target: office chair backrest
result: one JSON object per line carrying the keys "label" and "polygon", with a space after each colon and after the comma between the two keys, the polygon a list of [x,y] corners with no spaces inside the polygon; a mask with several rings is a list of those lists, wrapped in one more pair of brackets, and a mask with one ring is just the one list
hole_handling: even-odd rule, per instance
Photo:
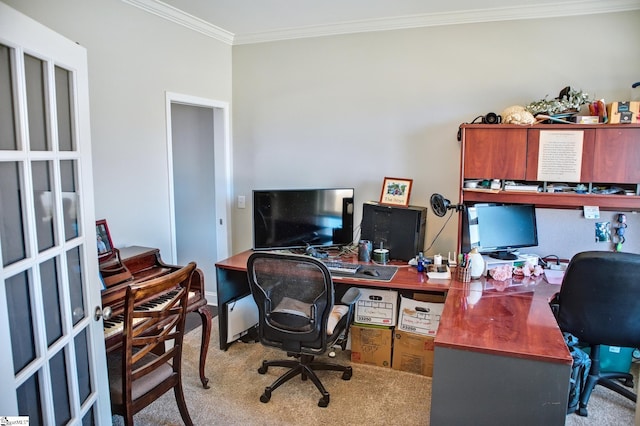
{"label": "office chair backrest", "polygon": [[280,348],[290,352],[316,354],[325,352],[327,344],[327,322],[334,303],[334,291],[330,273],[322,262],[309,256],[263,252],[256,252],[248,258],[247,268],[250,287],[259,312],[259,334],[261,342],[266,345]]}
{"label": "office chair backrest", "polygon": [[558,322],[561,329],[571,333],[579,339],[592,344],[601,344],[625,347],[637,347],[640,343],[640,270],[640,255],[629,253],[596,251],[578,253],[571,259],[564,276],[559,296]]}

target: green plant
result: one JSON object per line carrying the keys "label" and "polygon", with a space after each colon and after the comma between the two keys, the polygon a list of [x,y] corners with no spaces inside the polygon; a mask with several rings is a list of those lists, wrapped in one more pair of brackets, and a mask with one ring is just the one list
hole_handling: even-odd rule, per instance
{"label": "green plant", "polygon": [[560,92],[559,96],[554,99],[547,99],[546,95],[545,98],[531,103],[524,108],[528,111],[535,115],[542,113],[550,115],[561,113],[567,111],[578,111],[582,105],[590,103],[591,101],[590,95],[579,90],[575,90],[568,86]]}

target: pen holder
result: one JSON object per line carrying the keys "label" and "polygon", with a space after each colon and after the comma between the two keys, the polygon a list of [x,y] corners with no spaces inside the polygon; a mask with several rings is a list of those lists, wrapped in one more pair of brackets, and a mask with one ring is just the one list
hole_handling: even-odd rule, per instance
{"label": "pen holder", "polygon": [[457,267],[457,280],[461,282],[470,282],[471,278],[471,268],[467,267]]}

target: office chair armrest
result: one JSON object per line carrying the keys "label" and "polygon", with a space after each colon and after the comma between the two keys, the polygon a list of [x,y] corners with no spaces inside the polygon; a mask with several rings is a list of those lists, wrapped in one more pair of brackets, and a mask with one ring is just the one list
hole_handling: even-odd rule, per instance
{"label": "office chair armrest", "polygon": [[349,307],[344,305],[335,305],[332,310],[328,319],[327,324],[327,334],[331,335],[335,332],[335,328],[345,314],[346,315],[349,311]]}
{"label": "office chair armrest", "polygon": [[356,302],[359,298],[361,293],[359,289],[355,287],[351,287],[343,296],[341,300],[341,303],[350,306],[356,303]]}

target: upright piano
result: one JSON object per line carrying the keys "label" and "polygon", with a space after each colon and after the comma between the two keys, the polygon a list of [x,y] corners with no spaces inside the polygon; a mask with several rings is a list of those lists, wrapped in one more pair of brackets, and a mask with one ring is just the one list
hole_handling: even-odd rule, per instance
{"label": "upright piano", "polygon": [[[102,308],[110,307],[112,311],[111,318],[104,321],[104,330],[106,349],[108,353],[121,347],[122,335],[122,316],[124,309],[124,300],[127,287],[133,284],[138,284],[174,271],[181,268],[181,266],[165,264],[160,257],[159,249],[137,246],[133,246],[116,250],[111,258],[101,261],[100,266],[105,284],[102,293]],[[205,297],[204,276],[200,269],[196,269],[192,277],[188,303],[188,312],[196,312],[200,315],[202,323],[202,333],[199,368],[200,379],[204,388],[209,388],[208,383],[209,379],[205,375],[205,364],[210,339],[212,314],[207,307],[207,301]],[[157,300],[156,303],[162,303],[162,300]]]}

